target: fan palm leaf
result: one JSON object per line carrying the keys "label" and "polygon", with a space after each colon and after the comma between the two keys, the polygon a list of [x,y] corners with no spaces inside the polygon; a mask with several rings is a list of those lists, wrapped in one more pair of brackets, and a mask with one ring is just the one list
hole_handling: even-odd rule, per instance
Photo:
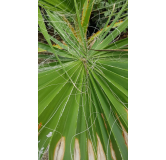
{"label": "fan palm leaf", "polygon": [[[63,43],[52,36],[48,34],[46,26],[39,7],[38,12],[39,17],[38,22],[40,29],[48,44],[39,42],[39,47],[42,52],[44,50],[53,53],[53,55],[43,55],[39,54],[39,58],[54,60],[52,63],[40,65],[38,76],[38,137],[39,159],[41,159],[44,153],[48,150],[50,160],[58,160],[62,159],[67,160],[97,160],[111,160],[128,159],[128,53],[127,46],[128,42],[128,38],[116,41],[114,41],[128,26],[128,17],[108,35],[109,32],[123,12],[127,5],[127,1],[112,23],[108,26],[112,14],[110,15],[106,24],[102,31],[95,38],[93,43],[89,44],[87,37],[87,29],[94,1],[92,0],[71,0],[66,3],[66,1],[52,0],[40,0],[39,5],[45,8],[46,14],[54,29],[63,40]],[[72,13],[73,23],[71,22],[66,14],[67,12]],[[52,45],[51,41],[54,41],[59,47],[59,48]],[[65,11],[65,14],[59,13],[59,11]],[[56,8],[55,4],[60,4]],[[71,7],[75,8],[71,11]],[[113,8],[112,13],[115,12]]]}

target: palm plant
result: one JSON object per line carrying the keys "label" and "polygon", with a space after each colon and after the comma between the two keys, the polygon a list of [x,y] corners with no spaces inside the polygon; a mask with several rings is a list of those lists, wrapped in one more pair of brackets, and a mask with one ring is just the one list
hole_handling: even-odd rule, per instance
{"label": "palm plant", "polygon": [[[44,152],[48,150],[49,156],[49,160],[67,160],[72,159],[77,160],[96,160],[113,160],[128,159],[128,53],[127,46],[128,42],[127,38],[117,41],[116,39],[128,26],[128,17],[109,34],[123,12],[127,7],[127,0],[110,25],[110,18],[115,14],[116,3],[111,6],[111,13],[103,29],[99,31],[91,37],[87,39],[87,30],[90,17],[93,8],[94,0],[68,0],[64,1],[56,0],[39,0],[39,6],[45,9],[45,17],[41,12],[40,8],[38,8],[38,18],[39,30],[45,38],[48,44],[38,42],[39,51],[45,50],[54,54],[52,55],[39,55],[40,58],[49,59],[53,60],[53,62],[39,66],[38,81],[38,136],[39,160],[42,157]],[[63,41],[59,41],[47,32],[46,23],[43,21],[48,21]],[[57,45],[52,45],[53,41]]]}

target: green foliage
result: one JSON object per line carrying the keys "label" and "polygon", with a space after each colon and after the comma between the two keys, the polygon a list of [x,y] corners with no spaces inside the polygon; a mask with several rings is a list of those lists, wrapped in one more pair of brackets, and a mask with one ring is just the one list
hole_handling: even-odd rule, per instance
{"label": "green foliage", "polygon": [[[97,2],[96,0],[93,8],[91,23],[96,23],[98,28],[99,29],[103,28],[105,23],[106,23],[110,13],[111,13],[111,12],[113,8],[114,2],[116,5],[115,6],[115,10],[113,16],[111,20],[113,20],[118,12],[119,12],[123,5],[125,4],[126,0],[120,0],[116,1],[116,3],[114,1],[108,0],[102,1],[104,0],[98,0]],[[128,8],[126,8],[119,19],[119,21],[123,21],[126,16],[127,16]]]}
{"label": "green foliage", "polygon": [[[47,44],[39,42],[39,51],[48,51],[52,55],[43,55],[39,54],[39,58],[53,60],[48,64],[40,65],[38,76],[38,138],[39,158],[40,160],[49,147],[49,160],[58,159],[68,160],[72,159],[76,160],[79,159],[83,160],[92,159],[104,160],[105,159],[111,160],[128,159],[128,140],[127,136],[128,130],[128,51],[127,53],[128,38],[116,41],[117,37],[128,27],[128,17],[125,17],[123,22],[116,26],[115,25],[119,20],[124,11],[127,7],[127,2],[122,6],[120,11],[115,15],[115,5],[107,12],[110,12],[109,16],[101,31],[89,41],[87,37],[89,20],[95,3],[93,0],[72,0],[68,1],[50,0],[39,0],[39,6],[43,7],[45,12],[42,14],[40,7],[38,10],[38,17],[39,30],[43,35],[47,42]],[[48,33],[47,28],[47,22],[44,21],[47,20],[54,30],[61,38],[62,40],[57,39]],[[112,23],[108,26],[113,15],[114,17]],[[52,45],[53,41],[56,45]],[[108,33],[112,30],[111,34]]]}

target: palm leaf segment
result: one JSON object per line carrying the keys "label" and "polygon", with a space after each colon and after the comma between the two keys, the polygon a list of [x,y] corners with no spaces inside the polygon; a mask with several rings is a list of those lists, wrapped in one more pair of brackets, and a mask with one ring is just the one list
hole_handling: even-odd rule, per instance
{"label": "palm leaf segment", "polygon": [[[127,52],[126,47],[128,43],[127,38],[114,42],[115,38],[128,27],[128,17],[110,34],[106,36],[123,12],[127,5],[127,1],[123,6],[112,23],[108,26],[109,21],[116,9],[116,5],[112,5],[112,12],[109,17],[108,22],[103,29],[90,45],[86,37],[88,24],[94,1],[90,0],[80,1],[81,3],[69,0],[74,7],[75,14],[72,16],[74,24],[69,22],[67,15],[61,14],[58,11],[54,12],[53,8],[54,2],[61,2],[48,0],[46,1],[39,1],[45,6],[48,19],[51,23],[57,33],[60,35],[64,42],[63,43],[48,34],[40,9],[38,10],[39,18],[39,26],[41,31],[48,43],[48,44],[39,43],[39,48],[53,53],[53,56],[43,55],[39,57],[53,59],[55,61],[49,64],[40,65],[38,79],[38,99],[39,103],[38,110],[38,134],[39,160],[49,148],[49,160],[62,159],[67,160],[71,159],[92,160],[113,160],[128,159],[128,140],[127,136],[128,128],[128,69]],[[71,5],[66,5],[64,1],[58,9],[67,11],[70,10]],[[84,4],[81,14],[78,5],[78,4]],[[59,47],[52,46],[51,40],[55,42]],[[80,19],[80,14],[82,15]]]}

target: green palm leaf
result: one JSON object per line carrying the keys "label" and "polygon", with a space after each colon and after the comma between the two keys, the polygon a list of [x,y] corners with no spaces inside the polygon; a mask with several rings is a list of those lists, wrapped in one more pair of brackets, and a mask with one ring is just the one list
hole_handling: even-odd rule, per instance
{"label": "green palm leaf", "polygon": [[[88,41],[85,37],[91,12],[93,7],[93,1],[83,0],[78,1],[74,0],[70,0],[70,5],[64,1],[57,7],[53,6],[61,2],[58,0],[40,0],[39,5],[45,8],[48,19],[51,23],[55,31],[61,36],[63,43],[57,39],[48,34],[45,23],[39,8],[39,20],[38,22],[41,32],[44,36],[48,44],[38,42],[40,51],[46,51],[54,54],[48,55],[39,54],[39,58],[46,60],[52,60],[51,63],[39,65],[38,82],[38,138],[39,158],[40,160],[48,149],[49,160],[58,160],[62,159],[67,160],[107,160],[111,160],[128,159],[128,53],[127,46],[128,42],[127,38],[114,42],[113,40],[127,28],[128,24],[127,17],[111,34],[107,35],[124,10],[127,6],[127,1],[111,25],[112,27],[107,27],[114,10],[112,12],[104,28],[93,45],[92,48],[88,47]],[[66,13],[70,13],[71,6],[74,6],[70,19],[65,15]],[[52,45],[51,40],[61,47],[57,48]],[[74,23],[70,21],[75,18]],[[65,10],[65,14],[62,14],[62,13]]]}

